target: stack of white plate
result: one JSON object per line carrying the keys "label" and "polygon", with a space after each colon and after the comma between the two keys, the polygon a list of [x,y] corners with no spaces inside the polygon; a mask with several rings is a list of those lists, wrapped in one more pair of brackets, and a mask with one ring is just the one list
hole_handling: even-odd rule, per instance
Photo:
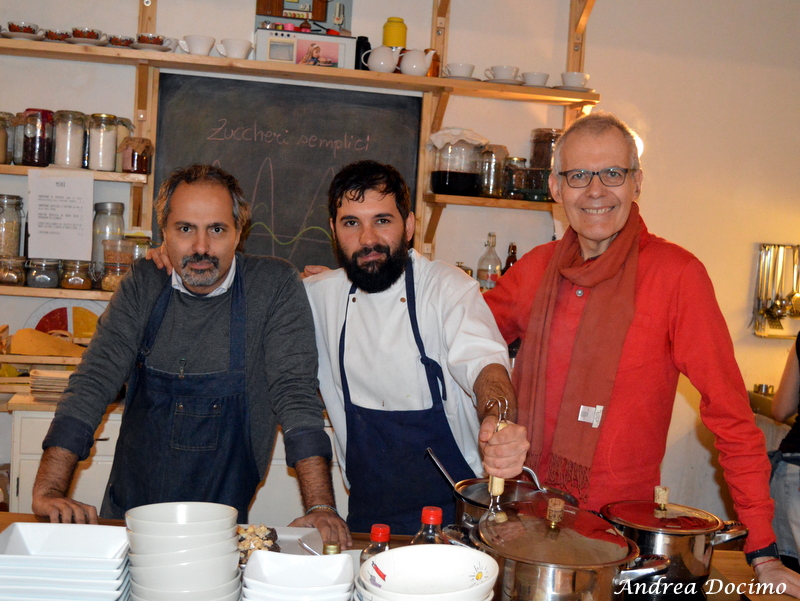
{"label": "stack of white plate", "polygon": [[493,594],[493,588],[498,578],[499,566],[494,558],[478,550],[452,545],[431,544],[400,547],[377,554],[362,564],[355,582],[355,601],[491,601]]}
{"label": "stack of white plate", "polygon": [[123,527],[77,524],[15,523],[0,534],[0,601],[33,601],[37,599],[118,601],[128,601],[130,592],[130,578],[127,558],[128,542]]}
{"label": "stack of white plate", "polygon": [[258,550],[250,556],[244,571],[243,598],[250,601],[350,601],[353,592],[354,580],[354,565],[351,556],[347,554],[327,555],[296,555]]}
{"label": "stack of white plate", "polygon": [[237,601],[241,594],[241,582],[236,525],[237,511],[232,507],[220,504],[196,502],[149,504],[129,510],[126,514],[127,534],[130,544],[131,601]]}

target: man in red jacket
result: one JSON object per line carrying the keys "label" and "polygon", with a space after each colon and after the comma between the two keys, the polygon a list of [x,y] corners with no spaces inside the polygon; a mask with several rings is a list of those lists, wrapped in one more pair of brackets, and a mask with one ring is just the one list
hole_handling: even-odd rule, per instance
{"label": "man in red jacket", "polygon": [[701,394],[701,418],[716,436],[716,447],[740,520],[750,528],[745,550],[760,582],[787,585],[787,593],[800,597],[800,576],[779,564],[771,523],[774,507],[769,495],[769,465],[761,432],[755,425],[744,384],[735,361],[732,342],[704,266],[689,252],[649,233],[637,210],[643,180],[635,141],[629,128],[613,115],[597,112],[576,121],[557,142],[549,185],[554,199],[564,207],[570,225],[562,240],[534,248],[516,263],[485,296],[507,343],[522,338],[513,376],[518,398],[520,424],[527,427],[531,441],[527,462],[546,483],[574,494],[585,509],[596,510],[613,501],[651,498],[658,483],[679,375],[684,373]]}

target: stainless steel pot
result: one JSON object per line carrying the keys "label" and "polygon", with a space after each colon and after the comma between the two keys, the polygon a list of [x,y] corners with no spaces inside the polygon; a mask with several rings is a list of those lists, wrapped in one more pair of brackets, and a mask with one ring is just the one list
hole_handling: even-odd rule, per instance
{"label": "stainless steel pot", "polygon": [[[454,483],[454,491],[456,498],[456,518],[458,525],[469,528],[477,525],[480,519],[488,511],[490,496],[488,486],[488,479],[473,478]],[[500,496],[500,503],[509,503],[517,501],[531,500],[537,498],[560,498],[570,505],[577,506],[578,502],[573,496],[557,489],[540,485],[534,473],[525,468],[534,481],[530,482],[525,480],[505,480],[503,492]]]}
{"label": "stainless steel pot", "polygon": [[659,554],[670,558],[670,567],[664,575],[648,579],[654,581],[663,576],[664,582],[703,583],[710,574],[713,549],[715,545],[745,537],[748,532],[747,528],[738,522],[724,521],[705,511],[677,504],[641,501],[624,501],[606,505],[601,511],[602,515],[619,529],[622,534],[636,543],[643,554]]}
{"label": "stainless steel pot", "polygon": [[[665,571],[670,563],[666,557],[640,557],[637,545],[622,535],[608,522],[594,513],[565,505],[557,499],[549,499],[541,496],[532,500],[500,504],[500,513],[486,512],[477,526],[470,531],[472,543],[499,561],[501,575],[495,588],[495,599],[502,601],[577,601],[590,598],[596,601],[609,601],[622,598],[625,584]],[[552,506],[561,504],[560,515]]]}

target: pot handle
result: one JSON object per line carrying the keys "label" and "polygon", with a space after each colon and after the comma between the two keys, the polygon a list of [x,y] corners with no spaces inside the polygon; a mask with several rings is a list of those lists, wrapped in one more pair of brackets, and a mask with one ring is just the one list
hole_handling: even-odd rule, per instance
{"label": "pot handle", "polygon": [[661,555],[644,555],[634,559],[632,568],[622,568],[613,579],[613,586],[619,586],[626,582],[632,582],[644,577],[666,572],[669,566],[670,562],[668,557]]}
{"label": "pot handle", "polygon": [[712,546],[723,543],[739,539],[748,535],[748,528],[741,523],[736,521],[725,521],[723,529],[716,532],[711,541]]}

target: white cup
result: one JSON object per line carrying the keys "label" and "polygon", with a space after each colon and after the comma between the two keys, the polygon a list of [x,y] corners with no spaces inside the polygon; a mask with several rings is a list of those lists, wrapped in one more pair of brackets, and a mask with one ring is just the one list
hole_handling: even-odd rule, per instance
{"label": "white cup", "polygon": [[444,68],[444,75],[447,77],[471,77],[474,70],[474,65],[462,63],[448,63]]}
{"label": "white cup", "polygon": [[485,70],[485,76],[489,79],[511,80],[518,78],[519,68],[512,66],[493,66]]}
{"label": "white cup", "polygon": [[245,59],[249,54],[253,45],[250,41],[238,39],[223,39],[222,41],[216,44],[216,50],[221,56],[233,59]]}
{"label": "white cup", "polygon": [[563,85],[569,87],[586,87],[589,79],[589,75],[581,72],[565,72],[561,74]]}
{"label": "white cup", "polygon": [[183,39],[178,42],[181,49],[185,52],[195,55],[208,55],[214,46],[215,38],[209,36],[199,35],[186,35]]}
{"label": "white cup", "polygon": [[550,75],[546,73],[534,72],[525,72],[521,74],[525,85],[534,86],[545,86]]}

